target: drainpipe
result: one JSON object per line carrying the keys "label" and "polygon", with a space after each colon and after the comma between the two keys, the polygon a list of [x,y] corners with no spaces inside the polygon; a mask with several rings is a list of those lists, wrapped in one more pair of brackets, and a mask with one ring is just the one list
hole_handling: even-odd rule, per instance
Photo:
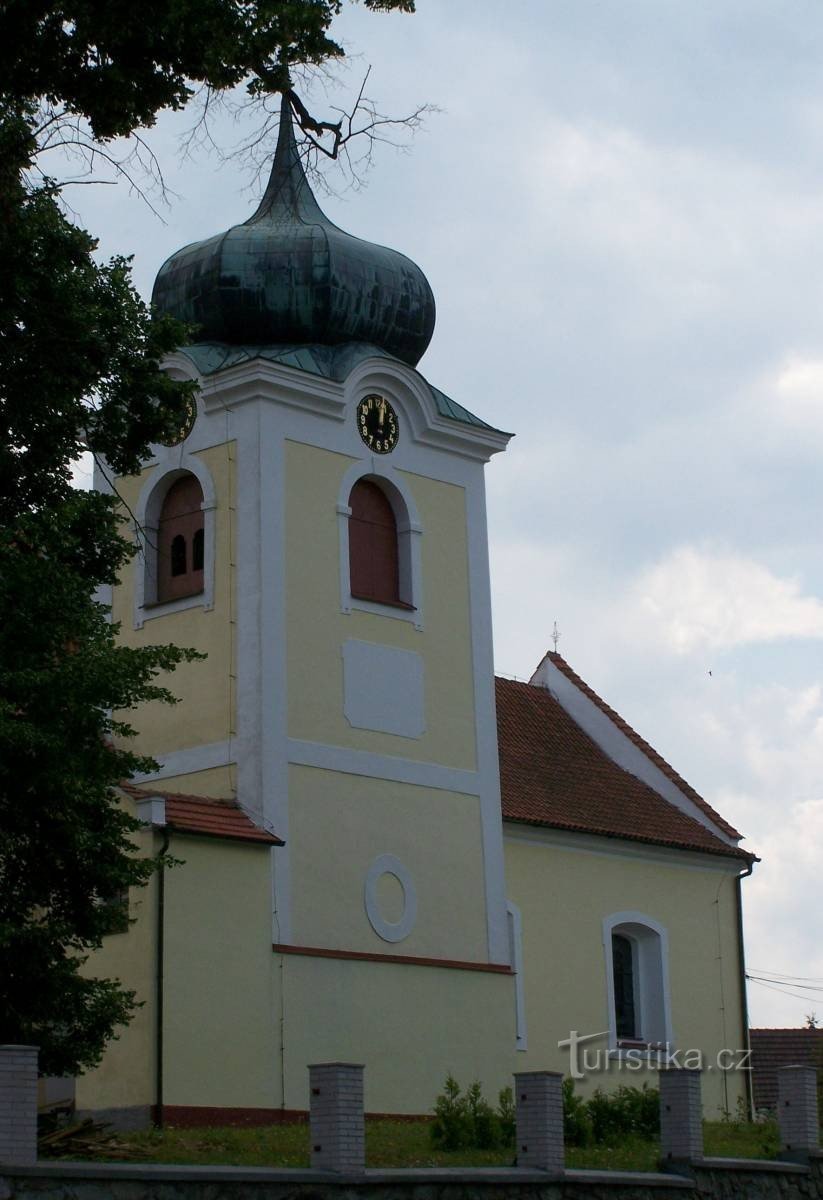
{"label": "drainpipe", "polygon": [[[163,1037],[164,1015],[164,951],[165,865],[161,860],[158,870],[158,887],[156,949],[156,1036],[156,1074],[155,1123],[158,1128],[163,1128]],[[160,852],[161,859],[167,853],[170,840],[170,831],[166,825],[163,830]]]}
{"label": "drainpipe", "polygon": [[742,894],[741,881],[753,875],[754,863],[761,860],[754,858],[743,872],[739,873],[736,878],[737,926],[740,975],[741,1015],[744,1044],[744,1048],[748,1053],[747,1062],[748,1068],[745,1074],[748,1115],[750,1121],[754,1119],[753,1073],[751,1067],[751,1049],[749,1033],[749,1019],[747,999],[747,980],[743,931]]}

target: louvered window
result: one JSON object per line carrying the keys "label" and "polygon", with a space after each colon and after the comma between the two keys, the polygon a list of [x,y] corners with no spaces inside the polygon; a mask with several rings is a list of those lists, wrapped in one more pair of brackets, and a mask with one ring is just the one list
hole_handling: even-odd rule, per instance
{"label": "louvered window", "polygon": [[163,500],[158,529],[158,552],[157,601],[164,602],[196,594],[203,590],[204,517],[202,509],[203,495],[199,482],[191,475],[185,475],[172,484]]}

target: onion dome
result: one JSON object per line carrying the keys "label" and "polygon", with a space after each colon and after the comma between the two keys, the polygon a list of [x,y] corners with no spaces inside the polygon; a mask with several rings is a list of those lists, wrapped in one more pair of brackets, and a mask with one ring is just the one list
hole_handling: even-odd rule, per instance
{"label": "onion dome", "polygon": [[339,345],[352,342],[369,343],[414,367],[427,348],[434,329],[435,307],[432,291],[420,268],[399,252],[352,236],[337,228],[320,209],[306,178],[295,141],[288,101],[284,96],[275,158],[267,188],[256,212],[244,224],[175,252],[160,268],[151,300],[156,308],[194,326],[197,341],[247,345]]}

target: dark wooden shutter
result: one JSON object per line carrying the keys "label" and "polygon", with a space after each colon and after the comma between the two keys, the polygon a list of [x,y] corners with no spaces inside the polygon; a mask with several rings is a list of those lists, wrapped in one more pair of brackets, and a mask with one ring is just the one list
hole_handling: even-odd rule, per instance
{"label": "dark wooden shutter", "polygon": [[396,520],[391,505],[380,487],[367,480],[359,480],[350,493],[351,516],[349,521],[350,585],[352,595],[358,598],[387,603],[399,603],[398,549]]}
{"label": "dark wooden shutter", "polygon": [[[162,602],[199,593],[203,590],[202,540],[203,536],[202,490],[196,478],[187,474],[175,482],[166,495],[161,511],[158,532],[158,574],[157,601]],[[198,540],[201,550],[198,557]]]}

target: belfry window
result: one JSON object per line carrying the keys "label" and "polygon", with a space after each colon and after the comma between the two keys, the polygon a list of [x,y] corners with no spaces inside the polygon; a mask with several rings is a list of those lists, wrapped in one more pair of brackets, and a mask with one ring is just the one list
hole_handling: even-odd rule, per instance
{"label": "belfry window", "polygon": [[193,475],[186,474],[171,485],[163,501],[158,527],[157,568],[157,601],[161,603],[197,594],[203,590],[204,534],[203,494],[199,483]]}
{"label": "belfry window", "polygon": [[366,479],[360,479],[354,484],[349,499],[350,510],[349,529],[350,585],[352,597],[381,603],[401,604],[399,575],[398,530],[393,508],[385,493],[376,483]]}

